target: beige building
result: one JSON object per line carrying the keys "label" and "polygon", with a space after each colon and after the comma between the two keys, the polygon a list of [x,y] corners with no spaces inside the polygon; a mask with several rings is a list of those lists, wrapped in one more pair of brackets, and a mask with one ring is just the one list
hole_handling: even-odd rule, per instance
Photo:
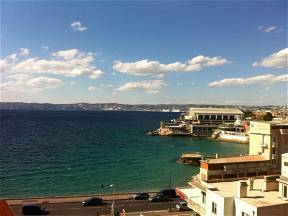
{"label": "beige building", "polygon": [[279,184],[279,196],[284,200],[288,200],[288,153],[284,154],[282,154],[282,164],[281,175],[279,179],[278,178]]}
{"label": "beige building", "polygon": [[220,108],[190,108],[186,116],[185,114],[185,119],[194,121],[198,121],[199,123],[206,124],[220,124],[228,122],[234,123],[236,119],[240,119],[244,116],[242,111],[238,109]]}
{"label": "beige building", "polygon": [[288,121],[280,121],[260,122],[252,121],[250,124],[250,132],[249,155],[245,156],[221,158],[204,160],[200,161],[200,171],[199,178],[204,181],[211,182],[220,181],[224,181],[228,179],[234,180],[249,177],[254,177],[275,174],[280,174],[281,170],[281,154],[288,152]]}
{"label": "beige building", "polygon": [[186,115],[184,117],[185,121],[189,123],[190,124],[190,128],[191,134],[197,135],[200,136],[208,136],[212,135],[213,131],[219,127],[219,125],[229,124],[233,125],[236,120],[242,119],[243,115],[242,111],[238,109],[218,108],[190,108]]}
{"label": "beige building", "polygon": [[280,170],[281,166],[281,154],[288,152],[288,121],[274,121],[264,122],[251,121],[250,126],[250,136],[249,155],[260,155],[267,159],[271,161],[271,167]]}

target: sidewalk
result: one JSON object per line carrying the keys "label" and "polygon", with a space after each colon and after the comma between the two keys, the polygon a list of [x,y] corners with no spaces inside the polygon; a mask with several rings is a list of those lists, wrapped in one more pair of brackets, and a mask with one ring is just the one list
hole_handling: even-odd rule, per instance
{"label": "sidewalk", "polygon": [[[74,196],[67,196],[47,197],[40,197],[21,199],[5,199],[8,204],[11,205],[17,205],[33,203],[43,204],[52,203],[65,203],[80,202],[93,196],[95,195],[88,196],[86,195],[76,195]],[[120,193],[114,194],[114,199],[117,200],[125,200],[133,198],[131,197],[137,192],[130,192],[128,193]],[[107,201],[109,200],[113,200],[113,194],[103,194],[102,199]],[[157,192],[153,191],[155,192],[149,192],[150,196],[152,196]],[[101,197],[98,193],[97,197]]]}
{"label": "sidewalk", "polygon": [[140,212],[136,212],[126,213],[126,216],[191,216],[192,214],[192,212],[169,212],[166,210],[162,210],[160,211],[154,211]]}

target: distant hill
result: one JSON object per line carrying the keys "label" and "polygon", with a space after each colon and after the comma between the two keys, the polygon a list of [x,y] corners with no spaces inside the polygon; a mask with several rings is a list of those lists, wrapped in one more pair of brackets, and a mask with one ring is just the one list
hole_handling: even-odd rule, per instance
{"label": "distant hill", "polygon": [[236,107],[241,108],[240,106],[226,105],[210,105],[200,104],[202,105],[196,104],[158,104],[154,105],[148,104],[141,104],[133,105],[129,104],[107,103],[85,103],[63,104],[39,103],[34,103],[12,102],[0,102],[0,109],[5,110],[9,109],[20,110],[95,110],[126,111],[159,111],[182,112],[186,111],[191,107],[198,107],[198,108],[202,107],[204,108],[209,107],[224,108],[222,107],[232,108]]}

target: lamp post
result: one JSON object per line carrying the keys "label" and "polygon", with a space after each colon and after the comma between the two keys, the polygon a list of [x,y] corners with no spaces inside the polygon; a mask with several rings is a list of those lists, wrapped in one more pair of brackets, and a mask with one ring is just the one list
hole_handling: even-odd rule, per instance
{"label": "lamp post", "polygon": [[170,202],[171,196],[171,183],[172,185],[171,176],[171,172],[169,172],[169,212],[171,212],[171,200]]}
{"label": "lamp post", "polygon": [[115,205],[114,200],[115,200],[114,197],[115,199],[114,194],[114,186],[112,183],[110,186],[113,190],[112,202],[111,209],[111,215],[114,216],[114,203]]}

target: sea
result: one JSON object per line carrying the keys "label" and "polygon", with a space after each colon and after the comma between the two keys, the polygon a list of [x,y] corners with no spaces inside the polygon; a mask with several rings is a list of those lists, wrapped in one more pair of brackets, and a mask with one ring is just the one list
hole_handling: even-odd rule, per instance
{"label": "sea", "polygon": [[22,198],[44,196],[91,195],[103,193],[122,192],[152,191],[170,187],[170,177],[172,187],[185,186],[190,179],[199,172],[199,167],[190,165],[179,164],[176,161],[183,152],[191,152],[195,151],[207,154],[236,155],[248,153],[248,145],[234,143],[213,141],[205,138],[185,137],[167,137],[147,136],[147,132],[159,127],[160,121],[168,121],[179,116],[181,113],[151,112],[99,111],[52,111],[18,110],[0,110],[0,198]]}

